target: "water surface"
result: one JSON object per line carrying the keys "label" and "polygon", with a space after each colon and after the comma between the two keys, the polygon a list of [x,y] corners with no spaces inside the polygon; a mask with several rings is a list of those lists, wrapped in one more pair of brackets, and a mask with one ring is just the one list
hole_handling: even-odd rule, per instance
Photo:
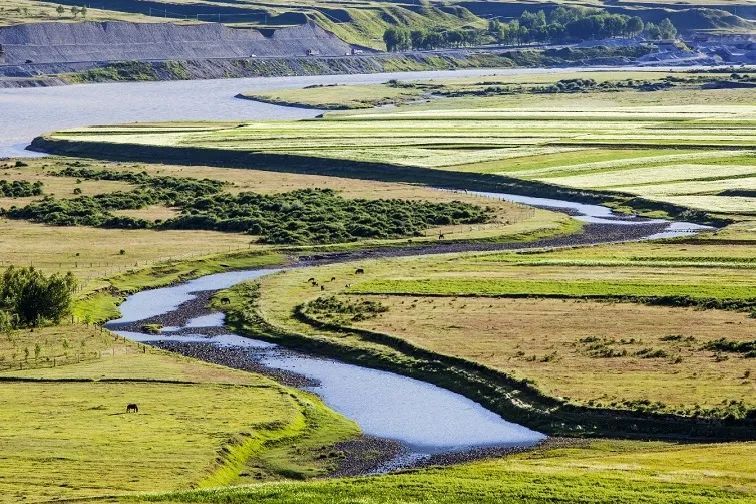
{"label": "water surface", "polygon": [[[529,446],[544,439],[544,435],[508,421],[461,395],[428,383],[394,373],[363,367],[283,349],[278,345],[235,335],[206,336],[202,328],[215,329],[223,324],[223,315],[215,312],[192,318],[180,327],[167,328],[168,334],[153,335],[126,331],[115,331],[120,335],[137,341],[201,341],[223,346],[241,347],[252,353],[255,359],[268,367],[298,373],[318,383],[309,389],[319,395],[328,406],[358,423],[365,434],[400,441],[414,456],[492,446]],[[182,303],[195,297],[198,292],[219,290],[278,270],[262,269],[210,275],[175,286],[144,291],[129,296],[121,306],[122,317],[108,324],[117,327],[118,323],[131,322],[172,312]],[[190,334],[169,334],[179,329]]]}

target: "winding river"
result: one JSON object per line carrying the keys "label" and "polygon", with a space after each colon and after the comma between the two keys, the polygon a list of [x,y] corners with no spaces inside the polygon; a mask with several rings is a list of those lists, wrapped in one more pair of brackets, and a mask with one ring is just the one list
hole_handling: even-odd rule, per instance
{"label": "winding river", "polygon": [[318,394],[330,407],[357,422],[365,434],[400,442],[408,450],[402,457],[414,459],[443,452],[461,451],[483,447],[529,446],[541,441],[546,436],[510,422],[465,397],[430,384],[398,374],[316,357],[290,350],[284,351],[279,345],[226,333],[216,334],[224,322],[222,313],[212,311],[198,316],[186,315],[179,325],[164,328],[159,336],[119,328],[139,326],[141,320],[179,313],[182,309],[191,315],[196,311],[186,307],[203,294],[228,288],[238,283],[281,271],[277,269],[258,269],[209,275],[174,286],[143,291],[129,296],[120,306],[121,316],[107,325],[120,335],[136,341],[157,343],[169,341],[186,343],[197,342],[242,349],[266,367],[292,372],[303,376],[314,384],[306,388]]}
{"label": "winding river", "polygon": [[[315,357],[265,342],[230,334],[223,327],[223,314],[205,309],[208,294],[277,271],[260,269],[210,275],[174,286],[140,292],[129,296],[121,306],[121,318],[108,324],[111,329],[128,338],[157,344],[168,342],[199,342],[242,351],[267,368],[290,372],[307,379],[306,388],[318,394],[333,409],[356,421],[366,434],[399,442],[405,449],[405,457],[414,460],[440,453],[458,452],[484,447],[528,447],[544,439],[544,435],[508,421],[463,396],[421,381],[393,373]],[[477,69],[451,72],[411,72],[407,73],[187,81],[96,84],[44,88],[0,90],[0,157],[34,155],[22,149],[36,136],[49,131],[93,124],[159,120],[222,119],[292,119],[314,117],[319,110],[284,107],[233,98],[239,91],[338,83],[375,83],[393,78],[424,79],[451,75],[464,76],[540,72],[544,69]],[[604,207],[557,200],[492,193],[476,193],[481,197],[498,198],[566,212],[586,222],[586,230],[579,238],[542,240],[528,246],[556,246],[669,236],[698,231],[699,227],[693,224],[637,219],[616,215]],[[521,247],[514,244],[473,244],[448,246],[436,245],[380,251],[374,255],[403,255]],[[172,315],[180,322],[156,335],[138,332],[139,321]],[[325,260],[331,262],[370,257],[371,251],[362,251]],[[182,310],[193,303],[200,305],[200,314],[181,316]]]}

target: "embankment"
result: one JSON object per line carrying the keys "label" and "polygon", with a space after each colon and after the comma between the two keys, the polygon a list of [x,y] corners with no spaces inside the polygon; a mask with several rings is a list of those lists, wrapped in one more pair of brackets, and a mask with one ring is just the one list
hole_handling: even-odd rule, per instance
{"label": "embankment", "polygon": [[2,63],[12,65],[78,63],[115,61],[182,60],[214,58],[283,57],[313,55],[332,56],[350,54],[352,46],[313,23],[271,30],[231,28],[217,23],[182,25],[167,23],[136,23],[107,21],[103,22],[59,23],[35,23],[0,28],[0,42],[4,50]]}

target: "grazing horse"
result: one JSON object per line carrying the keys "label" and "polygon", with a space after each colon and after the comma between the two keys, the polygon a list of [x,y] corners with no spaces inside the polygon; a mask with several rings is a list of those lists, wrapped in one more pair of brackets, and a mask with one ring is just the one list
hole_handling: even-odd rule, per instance
{"label": "grazing horse", "polygon": [[362,268],[358,268],[355,270],[355,274],[364,274],[365,272],[366,271]]}
{"label": "grazing horse", "polygon": [[331,282],[334,282],[336,279],[336,277],[334,276],[332,277],[331,278]]}
{"label": "grazing horse", "polygon": [[133,412],[134,413],[138,413],[139,409],[138,410],[138,405],[134,403],[132,403],[127,405],[126,412],[129,413]]}
{"label": "grazing horse", "polygon": [[226,305],[230,304],[230,299],[227,297],[222,297],[220,301],[222,305]]}
{"label": "grazing horse", "polygon": [[445,235],[443,234],[439,234],[438,237],[439,240],[445,239]]}
{"label": "grazing horse", "polygon": [[311,283],[315,282],[315,278],[313,277],[311,277],[306,281]]}

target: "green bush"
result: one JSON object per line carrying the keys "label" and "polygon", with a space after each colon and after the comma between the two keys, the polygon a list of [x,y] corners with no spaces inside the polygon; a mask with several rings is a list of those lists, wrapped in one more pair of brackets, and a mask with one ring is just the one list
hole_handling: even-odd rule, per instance
{"label": "green bush", "polygon": [[[12,208],[4,213],[9,217],[53,225],[84,226],[127,229],[149,228],[166,229],[196,229],[246,233],[260,236],[263,243],[278,244],[318,244],[346,242],[370,238],[387,239],[421,235],[424,230],[438,225],[483,223],[491,219],[492,214],[489,209],[461,202],[435,203],[394,199],[384,200],[344,199],[331,189],[305,189],[270,195],[250,193],[233,194],[222,192],[223,183],[214,180],[151,176],[144,172],[116,172],[69,167],[57,175],[87,179],[124,181],[138,186],[133,190],[59,200],[50,196],[21,208]],[[181,215],[161,222],[115,215],[112,211],[137,209],[156,204],[178,208]]]}
{"label": "green bush", "polygon": [[43,185],[42,182],[37,181],[33,183],[24,180],[20,180],[9,182],[6,180],[0,180],[0,196],[7,197],[24,197],[37,196],[42,194],[42,189]]}
{"label": "green bush", "polygon": [[12,266],[5,270],[0,281],[0,311],[4,312],[3,318],[4,324],[11,324],[15,326],[37,326],[46,321],[57,322],[69,312],[72,297],[76,284],[74,277],[70,272],[64,275],[58,274],[47,276],[32,267],[18,268]]}

